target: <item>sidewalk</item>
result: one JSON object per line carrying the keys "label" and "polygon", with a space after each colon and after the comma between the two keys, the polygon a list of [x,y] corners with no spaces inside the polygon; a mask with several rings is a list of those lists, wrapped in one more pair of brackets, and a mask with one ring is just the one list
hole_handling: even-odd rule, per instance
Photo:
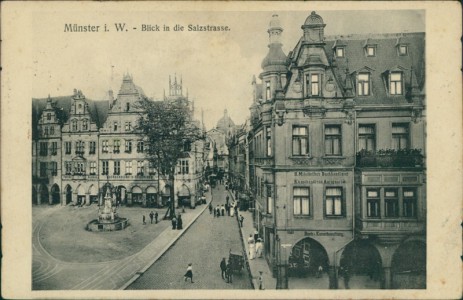
{"label": "sidewalk", "polygon": [[[262,258],[257,258],[250,260],[248,259],[249,255],[249,250],[247,240],[250,234],[254,234],[255,230],[253,223],[252,212],[246,211],[238,211],[238,218],[240,214],[244,217],[243,226],[239,229],[241,229],[241,235],[243,244],[246,250],[246,259],[248,263],[250,270],[253,285],[255,289],[259,289],[258,277],[260,276],[259,271],[263,271],[264,285],[264,289],[271,290],[276,289],[276,278],[273,278],[272,273],[268,265],[264,254]],[[229,191],[231,198],[234,199],[234,195]],[[263,254],[267,249],[264,248]]]}

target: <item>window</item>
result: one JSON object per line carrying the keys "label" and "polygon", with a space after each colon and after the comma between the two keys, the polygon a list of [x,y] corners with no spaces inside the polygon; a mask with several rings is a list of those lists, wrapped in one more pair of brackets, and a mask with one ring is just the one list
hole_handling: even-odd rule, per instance
{"label": "window", "polygon": [[183,151],[187,152],[191,151],[191,141],[187,140],[183,142]]}
{"label": "window", "polygon": [[57,176],[57,162],[52,162],[50,163],[51,175],[53,176]]}
{"label": "window", "polygon": [[67,161],[66,163],[65,161],[65,171],[66,175],[71,175],[72,173],[72,162]]}
{"label": "window", "polygon": [[72,131],[77,131],[77,120],[72,120]]}
{"label": "window", "polygon": [[415,189],[408,188],[404,188],[403,193],[403,216],[406,217],[416,217],[416,193]]}
{"label": "window", "polygon": [[109,162],[107,161],[102,161],[102,175],[108,175],[109,171]]}
{"label": "window", "polygon": [[144,147],[144,142],[142,141],[138,141],[137,144],[137,152],[139,153],[143,153]]}
{"label": "window", "polygon": [[45,126],[44,129],[44,134],[45,136],[49,135],[49,130],[48,126]]}
{"label": "window", "polygon": [[320,94],[320,75],[318,74],[312,74],[311,76],[310,74],[311,82],[311,88],[310,95],[313,96],[319,96]]}
{"label": "window", "polygon": [[359,124],[359,146],[358,144],[359,150],[375,151],[375,143],[376,139],[375,134],[375,125],[371,124]]}
{"label": "window", "polygon": [[125,122],[125,131],[131,131],[132,129],[131,122]]}
{"label": "window", "polygon": [[391,95],[402,95],[402,88],[403,84],[402,77],[402,73],[400,72],[391,72],[389,78],[390,85],[389,90]]}
{"label": "window", "polygon": [[114,149],[113,153],[120,153],[120,140],[114,140]]}
{"label": "window", "polygon": [[51,113],[47,113],[47,120],[51,120]]}
{"label": "window", "polygon": [[149,175],[156,175],[155,167],[154,163],[150,161],[148,167]]}
{"label": "window", "polygon": [[120,175],[120,161],[114,161],[114,175]]}
{"label": "window", "polygon": [[308,153],[308,138],[307,127],[301,126],[293,126],[292,139],[292,154],[295,156],[307,155]]}
{"label": "window", "polygon": [[57,155],[57,150],[58,146],[57,142],[52,142],[51,145],[51,155]]}
{"label": "window", "polygon": [[126,111],[129,111],[130,109],[130,104],[128,101],[126,104]]}
{"label": "window", "polygon": [[270,85],[270,81],[266,81],[265,83],[266,91],[266,100],[270,100],[271,98],[271,92]]}
{"label": "window", "polygon": [[408,53],[408,46],[406,45],[399,45],[398,49],[399,51],[399,55],[402,56],[406,56]]}
{"label": "window", "polygon": [[40,142],[40,155],[43,156],[47,156],[48,154],[48,142]]}
{"label": "window", "polygon": [[180,160],[180,168],[178,172],[181,174],[189,174],[189,164],[188,160]]}
{"label": "window", "polygon": [[131,175],[132,173],[132,161],[126,161],[125,164],[125,174],[127,175]]}
{"label": "window", "polygon": [[83,131],[87,131],[88,129],[88,120],[83,120],[82,123],[82,129]]}
{"label": "window", "polygon": [[78,155],[83,155],[85,151],[85,142],[81,141],[76,141],[76,147],[75,154]]}
{"label": "window", "polygon": [[344,50],[346,50],[342,47],[337,47],[336,50],[336,57],[341,58],[345,56]]}
{"label": "window", "polygon": [[108,140],[103,140],[102,143],[102,153],[108,153],[109,145]]}
{"label": "window", "polygon": [[380,199],[379,190],[369,190],[371,189],[367,190],[367,216],[370,217],[380,217]]}
{"label": "window", "polygon": [[330,156],[338,156],[342,154],[341,143],[342,139],[341,138],[341,126],[339,125],[325,125],[325,155]]}
{"label": "window", "polygon": [[326,216],[342,216],[343,212],[342,207],[342,188],[338,187],[329,187],[331,188],[326,188],[326,195],[325,212]]}
{"label": "window", "polygon": [[94,161],[90,162],[90,175],[96,175],[96,163],[97,162]]}
{"label": "window", "polygon": [[357,85],[358,95],[361,96],[368,96],[370,93],[370,74],[368,73],[359,73],[357,77]]}
{"label": "window", "polygon": [[408,147],[409,131],[408,124],[401,124],[393,123],[392,126],[392,145],[393,149],[399,150],[402,149],[407,149]]}
{"label": "window", "polygon": [[372,46],[367,46],[366,50],[367,56],[372,57],[376,55],[376,47]]}
{"label": "window", "polygon": [[113,125],[114,131],[117,131],[118,129],[118,122],[116,121],[114,121]]}
{"label": "window", "polygon": [[131,153],[132,151],[132,141],[130,140],[126,140],[125,143],[125,152],[127,153]]}
{"label": "window", "polygon": [[47,163],[45,162],[40,162],[40,177],[46,177],[47,175]]}
{"label": "window", "polygon": [[50,135],[54,135],[54,129],[55,129],[53,125],[51,126],[50,127]]}
{"label": "window", "polygon": [[266,213],[268,214],[272,214],[273,205],[272,190],[271,185],[267,185],[266,190],[267,195],[266,204]]}
{"label": "window", "polygon": [[96,142],[94,141],[90,141],[89,144],[89,154],[95,154],[96,152]]}
{"label": "window", "polygon": [[269,127],[267,127],[266,130],[266,144],[267,146],[266,151],[268,153],[266,153],[268,157],[272,156],[272,138],[271,140],[272,134],[272,129]]}
{"label": "window", "polygon": [[309,189],[308,187],[304,188],[296,187],[293,190],[293,211],[294,215],[310,215]]}
{"label": "window", "polygon": [[385,217],[390,218],[398,217],[398,196],[397,189],[385,189]]}
{"label": "window", "polygon": [[137,175],[142,176],[144,175],[144,162],[142,161],[137,161]]}
{"label": "window", "polygon": [[71,154],[72,149],[72,145],[71,142],[65,142],[65,154]]}
{"label": "window", "polygon": [[74,175],[85,175],[85,167],[83,162],[75,162],[74,167]]}

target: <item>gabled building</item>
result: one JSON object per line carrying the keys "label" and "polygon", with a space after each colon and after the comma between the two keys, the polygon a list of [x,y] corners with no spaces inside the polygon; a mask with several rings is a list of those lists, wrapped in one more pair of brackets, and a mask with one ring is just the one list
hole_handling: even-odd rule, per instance
{"label": "gabled building", "polygon": [[262,63],[261,84],[253,80],[254,98],[251,108],[251,129],[248,136],[250,185],[256,199],[255,224],[264,239],[267,260],[274,269],[280,288],[291,287],[293,277],[301,275],[314,276],[320,267],[329,275],[307,280],[305,288],[347,288],[338,274],[346,274],[356,284],[355,288],[425,288],[426,229],[425,134],[424,33],[414,33],[332,36],[324,36],[325,24],[321,16],[312,11],[303,24],[301,37],[294,49],[287,55],[282,50],[281,37],[283,30],[277,15],[273,16],[269,26],[269,51]]}

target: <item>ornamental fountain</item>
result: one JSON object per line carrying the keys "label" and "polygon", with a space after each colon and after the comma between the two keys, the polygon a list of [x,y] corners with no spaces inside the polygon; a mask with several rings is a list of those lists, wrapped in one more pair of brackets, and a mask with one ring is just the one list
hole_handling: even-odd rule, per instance
{"label": "ornamental fountain", "polygon": [[92,231],[115,231],[125,229],[128,225],[128,219],[119,217],[117,213],[117,208],[115,204],[116,202],[114,198],[115,193],[112,193],[109,185],[106,189],[106,193],[104,199],[104,207],[99,206],[98,213],[98,219],[91,220],[87,225],[87,230]]}

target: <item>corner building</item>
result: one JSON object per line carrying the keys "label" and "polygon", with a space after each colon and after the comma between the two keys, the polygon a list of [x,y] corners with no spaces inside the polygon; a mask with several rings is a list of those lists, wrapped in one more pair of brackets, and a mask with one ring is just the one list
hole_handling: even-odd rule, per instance
{"label": "corner building", "polygon": [[[269,28],[269,51],[262,63],[261,83],[253,79],[254,97],[251,112],[251,130],[248,138],[250,186],[256,200],[255,221],[259,232],[264,237],[265,255],[273,270],[280,288],[425,288],[426,276],[426,243],[425,238],[426,220],[425,171],[424,156],[425,152],[424,33],[324,36],[325,25],[321,16],[312,11],[301,27],[302,35],[294,49],[287,55],[282,51],[281,37],[283,30],[277,15],[273,15]],[[325,276],[316,276],[320,265]],[[305,281],[299,278],[309,276]]]}

